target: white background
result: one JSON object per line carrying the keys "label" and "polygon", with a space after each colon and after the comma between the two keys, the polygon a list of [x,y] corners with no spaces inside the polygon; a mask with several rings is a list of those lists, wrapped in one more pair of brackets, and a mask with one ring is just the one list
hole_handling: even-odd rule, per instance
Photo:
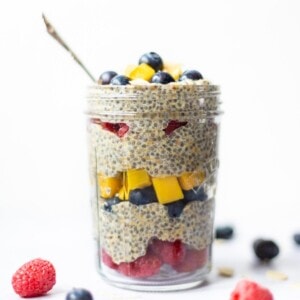
{"label": "white background", "polygon": [[[47,34],[41,17],[42,11],[97,78],[103,70],[112,69],[121,71],[130,63],[136,63],[141,54],[154,50],[167,60],[182,63],[188,68],[197,68],[207,79],[221,85],[224,114],[221,127],[219,184],[217,196],[216,224],[234,224],[236,231],[235,240],[215,249],[215,266],[227,264],[237,268],[235,278],[224,280],[212,274],[210,285],[201,289],[175,294],[156,294],[157,298],[180,298],[186,293],[190,297],[212,299],[227,299],[238,279],[247,274],[252,278],[271,288],[277,299],[300,299],[300,250],[293,245],[292,234],[300,229],[299,191],[300,147],[299,139],[300,119],[300,2],[296,0],[244,1],[233,0],[185,1],[138,0],[116,1],[93,0],[83,1],[10,1],[0,2],[0,254],[0,299],[17,299],[10,285],[11,274],[22,264],[31,258],[42,257],[51,260],[56,266],[58,275],[56,287],[50,295],[54,299],[64,299],[64,294],[73,286],[88,287],[94,294],[96,299],[122,299],[126,292],[106,286],[98,277],[94,268],[88,186],[85,105],[86,88],[90,80],[63,49]],[[256,265],[251,248],[252,240],[259,236],[275,239],[281,246],[281,254],[271,268],[286,272],[290,278],[284,282],[274,282],[264,277],[264,269]],[[149,295],[128,292],[127,299],[151,299]]]}

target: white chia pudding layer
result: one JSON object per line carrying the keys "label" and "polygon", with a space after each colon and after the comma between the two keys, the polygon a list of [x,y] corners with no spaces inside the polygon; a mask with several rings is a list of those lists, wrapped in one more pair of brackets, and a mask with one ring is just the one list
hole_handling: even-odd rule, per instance
{"label": "white chia pudding layer", "polygon": [[[211,85],[206,81],[200,80],[189,84],[177,83],[165,85],[157,84],[117,86],[103,86],[95,85],[89,89],[88,106],[89,115],[101,122],[124,123],[128,125],[129,131],[121,138],[109,131],[102,129],[101,125],[92,123],[88,125],[89,136],[90,168],[92,184],[97,171],[107,176],[114,176],[118,173],[130,169],[137,169],[141,168],[147,170],[150,176],[166,176],[170,175],[177,176],[184,172],[199,170],[206,170],[209,176],[210,171],[215,169],[218,164],[217,153],[218,133],[219,125],[216,118],[219,101],[219,90],[217,86]],[[188,123],[167,136],[164,130],[171,120]]]}
{"label": "white chia pudding layer", "polygon": [[138,257],[145,255],[150,241],[155,237],[161,240],[170,241],[180,240],[192,248],[199,250],[204,248],[211,244],[213,235],[212,231],[213,225],[214,199],[210,199],[202,202],[196,201],[187,204],[179,218],[170,218],[166,207],[158,203],[153,203],[145,205],[134,205],[127,201],[125,201],[113,206],[111,212],[107,212],[101,206],[99,209],[99,218],[100,244],[112,258],[115,263],[135,261]]}
{"label": "white chia pudding layer", "polygon": [[219,104],[218,96],[220,92],[219,87],[215,85],[211,85],[207,80],[198,80],[196,81],[175,82],[164,85],[160,84],[130,85],[121,86],[107,85],[94,85],[89,87],[88,94],[88,112],[90,115],[97,114],[108,114],[116,117],[125,113],[129,114],[146,113],[153,113],[185,111],[201,112],[205,114],[217,111]]}
{"label": "white chia pudding layer", "polygon": [[157,119],[121,120],[129,126],[129,130],[126,135],[122,138],[106,130],[102,130],[98,124],[90,124],[89,128],[92,146],[90,150],[91,160],[91,175],[95,174],[95,168],[99,172],[109,177],[113,177],[120,172],[130,169],[144,169],[153,177],[159,177],[171,175],[178,176],[184,172],[191,172],[197,170],[204,170],[208,171],[211,163],[216,163],[217,157],[217,139],[218,125],[211,121],[201,123],[197,118],[193,119],[185,117],[176,120],[183,122],[187,122],[187,124],[177,129],[167,137],[163,130],[168,124],[169,119]]}

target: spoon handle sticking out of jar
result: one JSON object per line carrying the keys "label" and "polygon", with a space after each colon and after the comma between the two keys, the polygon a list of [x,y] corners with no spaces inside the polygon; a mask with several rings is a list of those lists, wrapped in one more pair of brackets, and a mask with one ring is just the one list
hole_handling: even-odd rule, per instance
{"label": "spoon handle sticking out of jar", "polygon": [[46,15],[42,14],[43,19],[47,29],[47,32],[62,46],[70,53],[73,58],[86,73],[90,78],[93,82],[96,82],[95,78],[94,78],[85,66],[80,60],[77,56],[65,42],[60,36],[49,21],[45,16]]}

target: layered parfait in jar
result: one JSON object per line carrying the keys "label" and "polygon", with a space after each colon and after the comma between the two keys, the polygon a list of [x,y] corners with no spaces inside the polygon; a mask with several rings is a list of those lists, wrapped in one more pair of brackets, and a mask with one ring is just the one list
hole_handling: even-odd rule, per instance
{"label": "layered parfait in jar", "polygon": [[170,290],[190,287],[200,284],[211,267],[211,246],[213,238],[213,226],[217,170],[218,166],[219,98],[219,88],[203,78],[197,70],[182,71],[178,64],[165,64],[160,56],[152,51],[142,56],[137,65],[127,67],[124,74],[119,75],[112,71],[103,72],[98,83],[88,88],[88,124],[90,175],[92,190],[92,203],[98,267],[103,278],[118,286],[143,290]]}

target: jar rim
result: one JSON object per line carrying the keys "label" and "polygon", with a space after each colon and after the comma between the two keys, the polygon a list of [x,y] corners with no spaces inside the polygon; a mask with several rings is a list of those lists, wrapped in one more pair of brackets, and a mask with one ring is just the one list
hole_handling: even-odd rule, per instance
{"label": "jar rim", "polygon": [[139,84],[117,85],[103,85],[96,83],[88,85],[87,87],[89,91],[93,90],[98,91],[111,91],[121,92],[119,91],[126,92],[138,92],[143,91],[147,92],[156,91],[173,91],[173,92],[185,90],[192,90],[202,92],[211,92],[220,93],[220,85],[211,84],[211,83],[205,80],[191,81],[192,80],[185,82],[174,82],[166,84],[152,83]]}
{"label": "jar rim", "polygon": [[88,86],[87,105],[88,114],[93,114],[126,115],[149,113],[171,112],[190,111],[195,111],[202,115],[213,115],[219,112],[220,100],[219,102],[220,86],[210,84],[206,81],[188,83],[151,84],[125,85],[103,85],[95,84]]}

